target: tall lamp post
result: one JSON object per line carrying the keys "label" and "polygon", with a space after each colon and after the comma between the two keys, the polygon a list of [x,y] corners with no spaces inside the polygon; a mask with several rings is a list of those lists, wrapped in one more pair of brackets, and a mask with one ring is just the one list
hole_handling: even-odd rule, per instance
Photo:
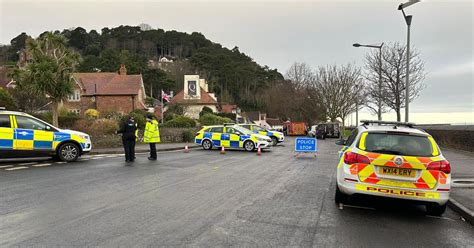
{"label": "tall lamp post", "polygon": [[379,80],[378,91],[377,103],[378,109],[377,113],[378,117],[378,120],[382,120],[382,103],[381,99],[382,95],[382,48],[384,44],[385,43],[380,43],[382,44],[378,46],[376,45],[362,45],[358,43],[354,43],[353,46],[356,47],[362,47],[375,48],[379,49]]}
{"label": "tall lamp post", "polygon": [[398,6],[398,10],[401,10],[405,21],[407,25],[407,49],[406,70],[406,83],[405,88],[406,86],[405,93],[405,122],[409,122],[409,73],[410,51],[410,30],[412,18],[412,15],[406,15],[404,9],[420,1],[421,0],[409,0],[408,2],[401,4]]}

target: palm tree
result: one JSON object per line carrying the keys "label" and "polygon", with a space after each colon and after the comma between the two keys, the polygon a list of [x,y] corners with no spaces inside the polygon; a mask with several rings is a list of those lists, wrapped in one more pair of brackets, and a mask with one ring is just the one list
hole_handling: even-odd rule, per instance
{"label": "palm tree", "polygon": [[60,103],[73,93],[73,83],[72,74],[80,59],[79,54],[73,50],[67,47],[67,39],[61,35],[55,34],[47,32],[40,35],[36,40],[32,39],[27,40],[27,53],[30,58],[25,68],[21,68],[15,79],[20,87],[22,86],[48,98],[51,103],[53,116],[53,125],[58,126],[58,116]]}

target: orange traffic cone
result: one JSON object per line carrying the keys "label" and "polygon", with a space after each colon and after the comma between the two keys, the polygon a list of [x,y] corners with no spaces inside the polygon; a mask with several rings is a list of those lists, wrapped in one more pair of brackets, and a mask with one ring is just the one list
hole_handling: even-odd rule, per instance
{"label": "orange traffic cone", "polygon": [[189,148],[188,145],[185,145],[184,149],[184,153],[188,153],[189,152]]}
{"label": "orange traffic cone", "polygon": [[262,153],[260,145],[259,145],[257,150],[257,154],[258,156],[262,155]]}
{"label": "orange traffic cone", "polygon": [[225,154],[225,149],[222,145],[221,149],[220,154]]}

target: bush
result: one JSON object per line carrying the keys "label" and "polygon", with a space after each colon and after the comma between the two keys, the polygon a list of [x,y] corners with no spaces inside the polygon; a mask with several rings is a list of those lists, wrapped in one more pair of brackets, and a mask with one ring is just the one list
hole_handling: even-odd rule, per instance
{"label": "bush", "polygon": [[184,116],[176,116],[175,118],[166,122],[161,126],[166,127],[185,128],[191,128],[196,126],[196,122],[192,119]]}
{"label": "bush", "polygon": [[17,109],[17,105],[14,100],[12,96],[5,90],[1,88],[0,89],[0,107],[4,107],[8,110],[15,110]]}
{"label": "bush", "polygon": [[106,135],[110,135],[115,134],[115,133],[118,129],[118,125],[116,121],[112,120],[104,119],[99,119],[97,120],[81,120],[77,121],[73,127],[74,130],[84,132],[94,137],[100,137]]}
{"label": "bush", "polygon": [[188,129],[184,131],[183,132],[182,134],[183,142],[194,142],[195,134],[193,131],[193,130]]}
{"label": "bush", "polygon": [[118,121],[122,119],[123,118],[123,114],[120,113],[116,111],[112,110],[108,111],[105,111],[103,114],[103,116],[104,118]]}
{"label": "bush", "polygon": [[[59,127],[62,128],[72,128],[75,124],[77,121],[82,120],[80,116],[72,112],[66,112],[60,111],[60,115],[58,117]],[[34,116],[46,122],[51,123],[52,123],[52,113],[50,112],[45,112],[43,113],[39,113],[31,114]]]}
{"label": "bush", "polygon": [[85,114],[86,117],[92,119],[96,119],[98,118],[100,114],[99,111],[98,111],[94,109],[87,109],[84,114]]}
{"label": "bush", "polygon": [[206,114],[199,118],[199,120],[200,124],[204,126],[211,125],[221,125],[227,123],[231,123],[232,121],[231,119],[223,117],[220,117],[213,114]]}
{"label": "bush", "polygon": [[228,118],[235,121],[236,119],[236,114],[232,113],[217,113],[217,116]]}
{"label": "bush", "polygon": [[214,113],[212,109],[206,106],[204,106],[199,114],[199,117],[201,117],[206,114],[212,114]]}

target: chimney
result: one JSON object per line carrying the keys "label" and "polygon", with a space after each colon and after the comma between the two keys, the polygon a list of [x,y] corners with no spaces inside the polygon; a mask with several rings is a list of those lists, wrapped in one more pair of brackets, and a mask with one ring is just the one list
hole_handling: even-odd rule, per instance
{"label": "chimney", "polygon": [[124,64],[121,64],[119,71],[119,75],[127,75],[127,70]]}

